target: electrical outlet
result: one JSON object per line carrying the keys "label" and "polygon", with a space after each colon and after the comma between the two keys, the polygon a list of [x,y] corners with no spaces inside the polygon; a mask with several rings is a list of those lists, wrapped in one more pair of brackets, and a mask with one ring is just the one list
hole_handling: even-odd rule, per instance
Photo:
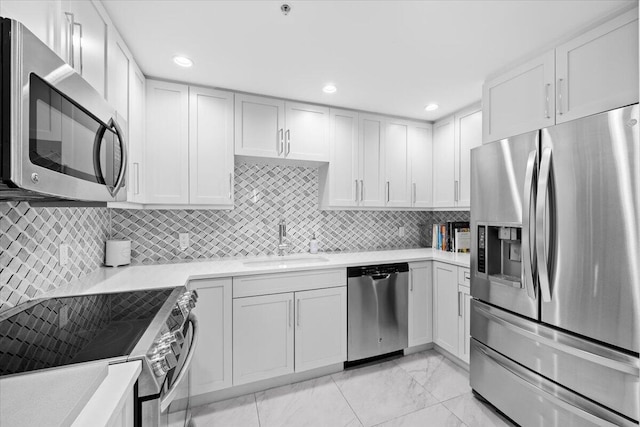
{"label": "electrical outlet", "polygon": [[403,226],[399,226],[398,229],[398,236],[400,237],[404,237],[405,235],[405,227]]}
{"label": "electrical outlet", "polygon": [[64,243],[59,245],[59,249],[58,253],[59,259],[59,263],[62,267],[63,266],[67,265],[69,261],[69,245]]}
{"label": "electrical outlet", "polygon": [[69,320],[69,315],[68,310],[69,312],[69,306],[65,305],[64,305],[60,308],[59,313],[59,318],[58,316],[59,324],[59,328],[62,329],[68,324]]}
{"label": "electrical outlet", "polygon": [[179,240],[180,248],[181,250],[185,250],[189,247],[190,243],[189,233],[179,233]]}

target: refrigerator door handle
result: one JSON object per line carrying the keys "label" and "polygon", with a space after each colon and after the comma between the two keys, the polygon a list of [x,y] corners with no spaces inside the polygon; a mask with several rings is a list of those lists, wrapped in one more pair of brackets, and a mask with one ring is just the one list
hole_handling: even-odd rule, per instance
{"label": "refrigerator door handle", "polygon": [[547,194],[549,189],[549,181],[551,169],[552,151],[549,146],[543,150],[540,166],[540,172],[536,200],[536,215],[535,232],[536,238],[535,243],[537,259],[538,275],[540,286],[540,290],[543,302],[551,302],[551,297],[550,284],[548,270],[548,263],[546,255],[546,234],[545,219]]}
{"label": "refrigerator door handle", "polygon": [[528,296],[535,301],[536,295],[533,272],[533,267],[532,254],[535,260],[535,249],[531,248],[532,239],[531,238],[531,220],[530,215],[531,203],[531,199],[535,197],[535,192],[534,183],[537,167],[537,151],[535,150],[529,153],[526,169],[523,195],[522,230],[522,245],[523,273],[522,282],[525,286]]}

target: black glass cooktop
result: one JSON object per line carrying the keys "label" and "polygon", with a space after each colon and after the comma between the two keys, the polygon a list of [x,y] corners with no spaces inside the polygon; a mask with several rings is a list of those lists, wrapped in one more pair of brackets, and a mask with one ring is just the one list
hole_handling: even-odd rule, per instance
{"label": "black glass cooktop", "polygon": [[0,322],[0,376],[84,362],[129,355],[171,293],[173,289],[153,289],[141,291],[76,296],[38,300],[22,304],[23,309]]}

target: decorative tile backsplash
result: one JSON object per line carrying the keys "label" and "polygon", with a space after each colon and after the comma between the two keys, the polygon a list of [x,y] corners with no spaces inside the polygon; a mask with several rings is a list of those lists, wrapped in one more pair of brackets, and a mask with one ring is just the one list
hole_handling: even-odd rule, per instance
{"label": "decorative tile backsplash", "polygon": [[[0,312],[70,281],[81,277],[95,270],[102,264],[104,257],[104,245],[109,229],[109,213],[107,208],[33,208],[26,202],[1,202],[0,207]],[[61,243],[69,244],[69,263],[62,267],[58,261],[58,248]]]}
{"label": "decorative tile backsplash", "polygon": [[[93,271],[103,264],[104,244],[112,227],[113,238],[132,240],[132,263],[140,264],[274,253],[278,242],[278,222],[283,217],[287,224],[287,239],[291,253],[308,251],[310,236],[315,232],[321,251],[348,251],[424,247],[431,247],[431,223],[469,220],[469,212],[373,211],[319,211],[318,206],[318,172],[313,168],[238,163],[235,170],[235,208],[231,210],[132,210],[97,208],[32,208],[28,203],[0,202],[0,312]],[[58,247],[61,242],[69,244],[69,263],[63,267],[58,264]],[[190,233],[190,247],[183,251],[179,248],[178,234],[182,232]],[[405,228],[405,235],[400,237],[397,230],[401,226]]]}

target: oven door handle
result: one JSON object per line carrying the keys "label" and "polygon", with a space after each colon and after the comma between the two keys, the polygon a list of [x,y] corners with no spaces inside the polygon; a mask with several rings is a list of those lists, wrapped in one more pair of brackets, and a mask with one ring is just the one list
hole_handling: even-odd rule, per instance
{"label": "oven door handle", "polygon": [[189,350],[181,370],[173,384],[162,399],[160,403],[160,408],[161,412],[165,412],[166,410],[172,402],[178,387],[189,370],[190,365],[197,345],[199,331],[197,318],[193,312],[190,312],[188,316],[187,321],[191,324],[192,332],[192,338],[190,343]]}

